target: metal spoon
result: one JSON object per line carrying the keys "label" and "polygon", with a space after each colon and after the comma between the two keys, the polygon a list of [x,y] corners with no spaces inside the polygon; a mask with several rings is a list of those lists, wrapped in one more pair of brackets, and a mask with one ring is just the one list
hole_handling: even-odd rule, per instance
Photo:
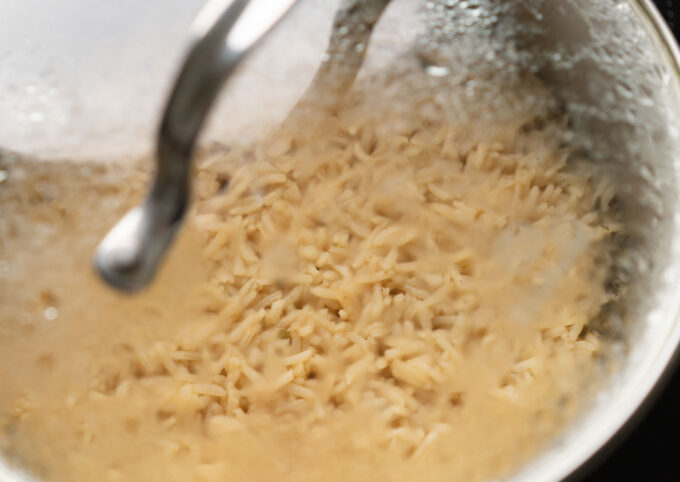
{"label": "metal spoon", "polygon": [[181,223],[189,201],[191,157],[200,130],[222,85],[245,55],[286,13],[297,0],[211,0],[203,8],[192,25],[193,43],[174,86],[161,123],[157,147],[157,168],[152,188],[145,202],[132,210],[117,223],[100,244],[95,255],[94,263],[101,276],[112,286],[125,291],[135,292],[149,283]]}
{"label": "metal spoon", "polygon": [[[114,287],[129,292],[139,291],[151,281],[184,216],[189,200],[191,156],[199,131],[222,84],[245,54],[282,18],[296,0],[213,0],[206,5],[197,18],[192,29],[195,40],[170,97],[161,126],[157,150],[157,169],[150,193],[143,205],[135,208],[119,221],[100,244],[95,257],[95,265],[104,280]],[[287,119],[288,123],[304,120],[309,105],[317,108],[326,101],[341,98],[350,88],[363,62],[367,44],[374,26],[390,0],[342,0],[335,17],[327,51],[328,60],[320,66],[309,88]]]}

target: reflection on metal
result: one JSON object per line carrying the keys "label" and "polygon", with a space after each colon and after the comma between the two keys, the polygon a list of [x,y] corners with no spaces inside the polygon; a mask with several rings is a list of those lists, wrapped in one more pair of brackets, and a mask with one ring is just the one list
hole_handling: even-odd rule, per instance
{"label": "reflection on metal", "polygon": [[122,290],[134,292],[146,286],[153,277],[184,216],[189,200],[191,158],[199,132],[222,85],[245,55],[286,13],[297,0],[212,0],[205,6],[196,19],[192,28],[194,36],[193,44],[181,70],[167,105],[160,129],[157,148],[157,170],[151,191],[144,204],[133,209],[113,228],[100,245],[95,256],[95,264],[102,277],[111,285]]}

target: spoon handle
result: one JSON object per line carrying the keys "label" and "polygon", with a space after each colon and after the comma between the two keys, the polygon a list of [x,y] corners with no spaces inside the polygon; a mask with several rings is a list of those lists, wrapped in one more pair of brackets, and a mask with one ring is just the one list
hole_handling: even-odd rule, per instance
{"label": "spoon handle", "polygon": [[211,0],[204,6],[191,27],[192,42],[169,98],[160,127],[157,148],[157,169],[151,190],[144,203],[131,211],[117,223],[100,244],[95,255],[94,263],[102,278],[113,287],[126,291],[135,292],[146,286],[152,279],[185,214],[189,199],[192,154],[202,126],[224,82],[243,58],[290,9],[297,0]]}

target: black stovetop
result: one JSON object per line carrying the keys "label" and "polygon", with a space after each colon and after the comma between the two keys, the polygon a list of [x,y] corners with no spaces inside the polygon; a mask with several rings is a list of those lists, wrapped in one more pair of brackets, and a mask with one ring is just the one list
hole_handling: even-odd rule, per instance
{"label": "black stovetop", "polygon": [[[680,369],[670,380],[655,404],[653,404],[644,418],[609,456],[583,480],[589,482],[612,481],[680,481],[680,443],[678,439],[680,432]],[[680,40],[680,0],[655,0],[656,4],[675,34]]]}

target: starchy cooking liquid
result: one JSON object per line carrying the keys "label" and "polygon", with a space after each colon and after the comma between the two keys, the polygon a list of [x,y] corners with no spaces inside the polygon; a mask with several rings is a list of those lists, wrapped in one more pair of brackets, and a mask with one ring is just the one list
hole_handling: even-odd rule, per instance
{"label": "starchy cooking liquid", "polygon": [[385,125],[342,113],[303,132],[279,132],[256,146],[208,151],[200,155],[194,206],[185,227],[151,290],[138,297],[118,295],[98,281],[89,263],[96,244],[117,217],[141,197],[147,175],[140,169],[2,159],[8,177],[0,185],[0,374],[0,444],[10,462],[50,481],[373,481],[377,480],[470,481],[505,475],[539,451],[570,421],[597,382],[604,341],[589,325],[612,296],[604,287],[610,267],[607,241],[616,226],[607,210],[613,193],[589,171],[570,165],[551,128],[524,119],[473,141],[454,126],[433,123]]}

